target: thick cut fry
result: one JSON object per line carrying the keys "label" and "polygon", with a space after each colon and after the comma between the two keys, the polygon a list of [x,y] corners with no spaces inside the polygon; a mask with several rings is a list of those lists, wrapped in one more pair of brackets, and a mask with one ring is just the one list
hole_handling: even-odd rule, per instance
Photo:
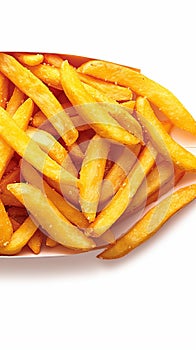
{"label": "thick cut fry", "polygon": [[33,67],[28,67],[29,70],[37,77],[47,85],[56,89],[61,90],[63,89],[61,84],[60,77],[60,73],[59,69],[54,67],[47,64],[40,64],[40,65]]}
{"label": "thick cut fry", "polygon": [[95,135],[89,143],[81,169],[80,174],[79,186],[80,194],[80,202],[82,211],[89,222],[94,221],[96,214],[100,196],[100,192],[103,178],[105,170],[106,161],[110,147],[108,142],[97,135]]}
{"label": "thick cut fry", "polygon": [[179,100],[168,90],[162,86],[138,72],[135,71],[130,68],[124,67],[117,64],[102,61],[98,61],[93,60],[83,64],[78,70],[79,72],[90,75],[96,78],[102,79],[108,81],[130,88],[139,95],[146,97],[153,103],[170,119],[173,124],[182,129],[188,131],[194,135],[196,135],[196,122],[191,115],[185,108]]}
{"label": "thick cut fry", "polygon": [[58,164],[43,152],[36,143],[27,136],[25,132],[20,129],[14,121],[10,118],[9,114],[0,107],[0,134],[4,141],[10,145],[17,153],[45,175],[58,182],[73,185],[77,185],[77,179]]}
{"label": "thick cut fry", "polygon": [[50,200],[46,198],[40,190],[28,184],[19,183],[17,184],[12,184],[8,185],[8,189],[23,203],[31,214],[41,226],[48,235],[53,239],[65,246],[69,248],[84,250],[88,250],[94,248],[95,246],[94,242],[90,239],[85,236],[77,227],[72,225],[58,210]]}
{"label": "thick cut fry", "polygon": [[46,85],[31,72],[26,68],[24,67],[11,56],[0,52],[0,71],[6,75],[17,87],[33,100],[51,122],[60,135],[68,145],[72,144],[78,137],[78,133],[70,119],[63,109],[61,105]]}
{"label": "thick cut fry", "polygon": [[29,127],[26,132],[27,135],[38,144],[41,149],[45,152],[54,160],[64,168],[72,174],[77,177],[78,174],[76,169],[70,158],[68,153],[64,147],[51,135],[47,132],[42,130]]}
{"label": "thick cut fry", "polygon": [[96,102],[91,95],[89,95],[83,86],[79,79],[76,71],[71,67],[67,61],[64,61],[61,67],[61,82],[65,93],[73,105],[77,105],[75,107],[79,114],[81,113],[82,116],[100,136],[106,137],[122,143],[131,145],[136,144],[140,142],[140,140],[121,127],[99,104],[95,103]]}
{"label": "thick cut fry", "polygon": [[6,247],[0,247],[0,254],[5,255],[14,255],[19,253],[22,249],[28,242],[37,230],[37,225],[28,217],[24,222],[13,234],[9,243]]}
{"label": "thick cut fry", "polygon": [[8,115],[13,116],[19,107],[24,101],[25,95],[21,90],[16,87],[15,87],[12,95],[10,99],[7,104],[6,111],[10,114]]}
{"label": "thick cut fry", "polygon": [[9,242],[13,233],[13,230],[12,225],[10,221],[7,213],[3,204],[1,200],[0,201],[0,247],[2,247],[6,246]]}
{"label": "thick cut fry", "polygon": [[44,58],[43,54],[38,54],[40,53],[35,54],[27,53],[13,53],[14,57],[21,63],[25,65],[34,66],[35,66],[42,63],[44,59]]}
{"label": "thick cut fry", "polygon": [[91,224],[87,230],[87,233],[95,237],[101,236],[104,232],[108,230],[124,212],[128,206],[132,199],[142,182],[146,175],[148,174],[155,162],[156,152],[149,144],[149,148],[145,147],[145,148],[140,155],[138,161],[135,165],[122,185],[118,191],[109,203],[100,213],[96,218],[94,222]]}
{"label": "thick cut fry", "polygon": [[8,80],[1,72],[0,75],[0,106],[3,108],[7,107],[6,106],[7,101],[8,97]]}
{"label": "thick cut fry", "polygon": [[101,191],[100,202],[104,202],[111,198],[119,189],[121,185],[127,176],[136,161],[137,157],[138,156],[141,149],[141,145],[137,145],[135,146],[134,146],[133,150],[127,149],[129,148],[124,148],[121,154],[118,159],[108,172],[104,179],[104,180]]}
{"label": "thick cut fry", "polygon": [[194,184],[189,186],[182,188],[163,200],[156,206],[150,210],[148,212],[141,220],[122,237],[118,239],[116,243],[108,248],[102,253],[97,257],[104,259],[113,259],[121,257],[127,254],[132,250],[144,242],[156,233],[164,224],[170,217],[185,206],[196,198],[196,185]]}
{"label": "thick cut fry", "polygon": [[24,177],[25,181],[40,189],[51,201],[64,216],[72,223],[80,228],[84,228],[88,227],[88,222],[87,220],[81,212],[72,206],[57,192],[46,183],[38,173],[31,165],[26,162],[24,162],[21,169],[23,177]]}
{"label": "thick cut fry", "polygon": [[30,239],[28,242],[28,246],[32,251],[35,254],[39,254],[41,250],[41,246],[43,241],[44,236],[42,232],[38,229]]}
{"label": "thick cut fry", "polygon": [[7,185],[11,183],[18,182],[20,182],[20,170],[18,167],[11,172],[4,176],[0,181],[0,199],[3,203],[4,205],[9,206],[14,206],[21,207],[22,205],[7,189]]}
{"label": "thick cut fry", "polygon": [[155,143],[158,149],[160,145],[161,152],[166,154],[166,157],[171,157],[172,161],[182,170],[196,172],[196,157],[177,143],[175,142],[165,130],[164,127],[155,115],[150,105],[150,104],[146,98],[138,97],[136,101],[136,109],[143,123],[151,137],[151,141]]}
{"label": "thick cut fry", "polygon": [[48,64],[49,64],[54,67],[60,68],[63,61],[63,60],[59,55],[55,54],[44,54],[44,61]]}
{"label": "thick cut fry", "polygon": [[[30,99],[28,99],[18,108],[13,117],[14,122],[23,130],[26,130],[28,124],[33,112],[34,102]],[[0,179],[1,179],[6,169],[6,168],[10,161],[13,156],[14,152],[13,150],[4,140],[0,139],[0,155],[1,153],[0,162]],[[9,130],[8,133],[10,132]]]}
{"label": "thick cut fry", "polygon": [[128,88],[123,87],[109,82],[104,81],[100,79],[97,79],[81,73],[78,73],[80,80],[85,83],[99,90],[103,93],[117,101],[124,101],[131,100],[132,98],[132,91]]}

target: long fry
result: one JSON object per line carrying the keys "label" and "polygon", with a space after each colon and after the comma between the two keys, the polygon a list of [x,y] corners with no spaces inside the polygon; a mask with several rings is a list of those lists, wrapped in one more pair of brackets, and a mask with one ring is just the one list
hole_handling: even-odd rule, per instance
{"label": "long fry", "polygon": [[157,146],[161,145],[161,152],[165,153],[164,152],[168,153],[168,157],[171,157],[172,161],[182,170],[196,172],[196,157],[177,143],[175,142],[165,130],[164,127],[155,115],[147,99],[142,97],[138,97],[136,101],[136,109],[139,115],[142,120],[142,122],[146,127],[151,137],[152,142],[156,141]]}
{"label": "long fry", "polygon": [[13,230],[12,225],[10,221],[7,213],[3,204],[1,200],[0,201],[0,247],[6,246],[9,242],[13,233]]}
{"label": "long fry", "polygon": [[80,172],[79,188],[80,190],[80,202],[82,210],[85,216],[88,220],[90,222],[94,221],[96,214],[99,200],[102,181],[104,174],[106,162],[109,150],[109,143],[105,140],[101,138],[96,134],[89,143],[85,156]]}
{"label": "long fry", "polygon": [[45,175],[51,178],[56,181],[72,185],[77,185],[77,179],[49,157],[46,153],[43,152],[35,142],[28,137],[24,131],[22,131],[12,119],[7,112],[0,107],[0,134],[4,141],[8,143],[17,153]]}
{"label": "long fry", "polygon": [[61,66],[61,82],[66,95],[67,95],[73,105],[80,105],[75,107],[82,116],[100,136],[113,139],[122,143],[131,145],[136,144],[140,142],[140,140],[121,127],[102,107],[98,105],[91,95],[88,94],[79,79],[75,70],[71,67],[67,61],[64,61]]}
{"label": "long fry", "polygon": [[[13,121],[17,124],[20,129],[24,130],[26,129],[30,119],[32,115],[34,105],[33,101],[29,98],[18,108],[13,117]],[[4,140],[0,139],[0,155],[1,153],[0,162],[0,179],[1,179],[8,164],[13,156],[14,152],[13,150]],[[9,115],[6,111],[5,114],[9,116]],[[10,132],[9,130],[8,133]]]}
{"label": "long fry", "polygon": [[69,248],[77,249],[86,250],[92,249],[95,245],[93,241],[85,236],[77,227],[72,225],[58,210],[50,200],[46,198],[40,190],[36,188],[31,185],[22,183],[12,184],[8,185],[8,189],[17,197],[17,199],[24,203],[27,209],[46,232],[55,240],[65,246]]}
{"label": "long fry", "polygon": [[38,54],[40,53],[35,54],[27,53],[14,53],[14,57],[18,59],[19,62],[25,65],[34,66],[35,66],[43,62],[44,58],[43,54]]}
{"label": "long fry", "polygon": [[0,106],[3,108],[7,107],[6,106],[7,101],[8,97],[8,84],[9,86],[8,80],[0,71]]}
{"label": "long fry", "polygon": [[135,165],[122,185],[118,191],[109,203],[100,213],[96,218],[94,222],[91,224],[87,230],[87,234],[97,237],[101,235],[110,228],[123,213],[125,211],[140,185],[145,177],[149,172],[154,164],[156,156],[156,152],[149,144],[149,148],[146,147],[142,152],[139,157],[139,162],[135,164]]}
{"label": "long fry", "polygon": [[120,85],[129,87],[135,92],[140,95],[148,98],[150,102],[154,103],[171,121],[175,125],[184,130],[188,131],[194,135],[196,135],[196,122],[191,115],[185,108],[179,100],[168,90],[157,83],[138,72],[126,67],[120,66],[116,64],[103,61],[94,60],[83,64],[78,69],[79,72],[93,76],[93,77],[116,83]]}
{"label": "long fry", "polygon": [[50,121],[59,133],[66,143],[68,145],[72,144],[78,137],[78,133],[70,119],[68,115],[64,111],[61,105],[46,85],[26,68],[21,65],[16,59],[9,55],[0,52],[0,71],[6,75],[15,85],[35,102]]}
{"label": "long fry", "polygon": [[34,254],[39,254],[41,250],[41,246],[43,241],[44,236],[42,232],[38,229],[30,239],[28,242],[28,247],[32,250]]}
{"label": "long fry", "polygon": [[144,242],[156,233],[158,229],[160,229],[168,219],[185,206],[196,198],[196,185],[194,184],[189,186],[182,188],[175,192],[171,195],[163,200],[156,206],[150,210],[148,212],[138,223],[126,233],[123,237],[119,238],[115,244],[109,247],[102,253],[97,257],[104,259],[113,259],[121,257],[127,254],[135,248]]}
{"label": "long fry", "polygon": [[16,87],[15,87],[12,95],[9,101],[8,102],[6,107],[6,111],[12,116],[13,116],[19,107],[24,101],[25,95],[21,90]]}
{"label": "long fry", "polygon": [[28,217],[24,222],[13,234],[9,243],[6,247],[0,247],[0,254],[5,255],[14,255],[19,253],[22,249],[28,242],[37,230],[37,225]]}

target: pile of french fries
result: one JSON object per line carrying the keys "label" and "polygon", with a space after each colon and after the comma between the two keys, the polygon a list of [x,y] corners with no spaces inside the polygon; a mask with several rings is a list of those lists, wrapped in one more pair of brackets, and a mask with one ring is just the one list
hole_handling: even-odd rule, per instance
{"label": "pile of french fries", "polygon": [[[185,174],[196,171],[196,157],[175,141],[170,135],[173,125],[196,136],[196,121],[177,98],[165,88],[141,74],[139,69],[131,68],[108,62],[58,54],[26,53],[0,53],[0,255],[17,255],[25,248],[38,255],[45,247],[54,248],[58,246],[64,247],[66,252],[75,253],[105,248],[97,257],[105,259],[112,259],[124,256],[153,235],[175,213],[196,198],[196,183],[176,190],[176,186]],[[128,229],[124,234],[121,227],[125,222]],[[138,219],[133,221],[136,214]]]}

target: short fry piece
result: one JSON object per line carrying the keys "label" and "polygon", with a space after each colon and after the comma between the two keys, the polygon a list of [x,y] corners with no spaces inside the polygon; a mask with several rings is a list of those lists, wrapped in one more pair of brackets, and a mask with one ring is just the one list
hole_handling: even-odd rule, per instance
{"label": "short fry piece", "polygon": [[8,80],[1,72],[0,74],[0,106],[3,108],[7,107],[6,106],[8,95]]}
{"label": "short fry piece", "polygon": [[164,224],[168,219],[185,206],[196,198],[196,185],[194,184],[180,189],[162,201],[156,206],[150,210],[148,212],[134,227],[130,229],[127,233],[117,240],[115,244],[107,248],[105,251],[98,255],[99,258],[106,259],[112,259],[119,258],[127,254],[132,250],[144,242],[156,233]]}
{"label": "short fry piece", "polygon": [[95,246],[94,242],[90,239],[85,236],[77,227],[72,225],[59,211],[50,200],[46,198],[42,192],[38,189],[29,184],[20,183],[16,184],[12,184],[8,185],[8,190],[10,190],[16,197],[19,200],[24,204],[27,209],[36,220],[39,224],[49,236],[66,247],[75,249],[88,250],[94,248]]}
{"label": "short fry piece", "polygon": [[188,131],[194,135],[196,135],[196,122],[191,115],[185,108],[179,100],[168,90],[162,86],[138,72],[134,71],[133,69],[121,66],[120,65],[108,62],[96,60],[92,60],[86,63],[85,63],[78,68],[79,72],[90,75],[97,78],[116,83],[120,85],[129,87],[135,92],[139,95],[146,97],[153,103],[170,119],[173,124],[182,129]]}
{"label": "short fry piece", "polygon": [[13,231],[12,225],[10,221],[7,213],[3,204],[1,200],[0,201],[0,247],[6,246],[9,242],[11,238]]}
{"label": "short fry piece", "polygon": [[64,111],[61,105],[52,93],[44,83],[39,79],[29,70],[21,65],[15,58],[9,55],[0,52],[0,71],[6,75],[16,86],[34,101],[50,121],[67,144],[68,145],[72,144],[78,137],[78,133],[70,119],[68,115]]}
{"label": "short fry piece", "polygon": [[150,152],[150,144],[148,149],[146,146],[140,155],[138,161],[135,165],[122,185],[118,191],[109,203],[99,214],[94,221],[87,230],[87,233],[92,236],[96,237],[100,236],[112,226],[116,221],[123,213],[125,211],[142,182],[145,177],[149,172],[154,164],[156,156],[156,151],[152,147]]}
{"label": "short fry piece", "polygon": [[37,225],[28,217],[24,222],[13,234],[9,243],[6,247],[0,247],[0,254],[5,255],[14,255],[19,253],[22,249],[28,242],[31,237],[33,236],[37,229]]}
{"label": "short fry piece", "polygon": [[166,153],[166,157],[171,157],[172,161],[182,170],[196,172],[196,157],[173,140],[167,132],[162,124],[155,115],[147,99],[142,97],[138,97],[136,101],[136,109],[139,115],[142,120],[142,122],[146,127],[151,137],[152,142],[156,141],[156,145],[161,147],[161,152]]}
{"label": "short fry piece", "polygon": [[59,55],[55,54],[44,54],[44,61],[48,64],[55,67],[60,68],[63,61],[63,60]]}
{"label": "short fry piece", "polygon": [[80,173],[79,187],[80,193],[80,202],[82,210],[85,216],[88,220],[90,222],[94,221],[96,214],[99,200],[102,181],[104,174],[107,156],[109,151],[109,143],[105,140],[97,135],[95,135],[89,143],[82,165]]}
{"label": "short fry piece", "polygon": [[45,243],[47,247],[51,247],[52,248],[58,246],[58,243],[49,237],[46,238],[46,243]]}
{"label": "short fry piece", "polygon": [[22,131],[12,119],[7,112],[0,107],[0,134],[4,141],[8,143],[17,153],[45,175],[53,179],[53,180],[72,185],[77,185],[77,180],[74,176],[69,173],[40,149],[38,145],[23,131]]}
{"label": "short fry piece", "polygon": [[100,136],[113,139],[122,143],[131,145],[136,144],[140,142],[140,140],[121,127],[101,106],[97,104],[94,98],[90,95],[89,95],[80,81],[76,72],[73,67],[71,67],[67,61],[64,61],[61,66],[61,82],[65,93],[73,105],[77,105],[75,107],[79,114],[81,113],[82,116]]}
{"label": "short fry piece", "polygon": [[19,107],[24,101],[25,95],[21,90],[16,87],[15,87],[12,95],[10,99],[7,104],[6,111],[10,114],[8,115],[13,116]]}
{"label": "short fry piece", "polygon": [[20,168],[18,167],[11,172],[5,175],[0,181],[0,198],[4,205],[9,206],[14,206],[21,207],[22,205],[7,189],[7,185],[11,183],[18,182],[20,182]]}
{"label": "short fry piece", "polygon": [[19,62],[25,65],[34,66],[35,66],[43,62],[44,58],[43,54],[38,54],[40,53],[35,54],[27,53],[14,53],[14,57],[18,59]]}
{"label": "short fry piece", "polygon": [[42,232],[38,229],[30,239],[28,242],[28,247],[32,250],[34,254],[39,254],[41,250],[41,246],[43,241],[43,237],[44,237]]}

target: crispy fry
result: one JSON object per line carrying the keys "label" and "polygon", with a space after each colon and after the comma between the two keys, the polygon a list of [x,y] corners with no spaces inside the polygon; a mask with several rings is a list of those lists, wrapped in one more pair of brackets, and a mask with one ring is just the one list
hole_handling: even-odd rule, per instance
{"label": "crispy fry", "polygon": [[[28,99],[18,108],[13,117],[13,121],[23,130],[25,130],[32,115],[34,105],[32,100]],[[1,156],[0,161],[0,179],[1,179],[6,169],[6,168],[10,161],[13,156],[14,152],[10,146],[4,140],[0,139],[0,152]],[[9,115],[6,110],[5,115],[9,116],[10,119]],[[10,133],[9,129],[7,132]]]}
{"label": "crispy fry", "polygon": [[59,138],[59,135],[55,129],[50,122],[41,111],[39,111],[35,113],[31,121],[31,125],[36,128],[38,128],[42,130],[44,130],[48,132],[52,135],[57,138]]}
{"label": "crispy fry", "polygon": [[98,255],[99,258],[106,259],[113,259],[121,257],[127,254],[132,250],[144,242],[156,233],[158,229],[160,229],[168,219],[185,206],[196,198],[196,185],[194,184],[180,189],[162,201],[156,206],[147,212],[147,214],[132,228],[126,233],[123,237],[119,238],[115,244],[109,247],[102,253]]}
{"label": "crispy fry", "polygon": [[102,181],[104,174],[106,162],[110,146],[108,142],[101,138],[96,134],[89,143],[82,166],[80,172],[79,188],[80,192],[80,202],[82,211],[89,222],[94,221],[96,214],[99,200]]}
{"label": "crispy fry", "polygon": [[35,54],[27,53],[13,53],[14,57],[21,63],[25,65],[34,66],[35,66],[42,63],[44,59],[44,58],[43,54],[38,54],[40,53]]}
{"label": "crispy fry", "polygon": [[49,237],[46,237],[46,243],[45,243],[47,247],[51,247],[52,248],[58,246],[58,243]]}
{"label": "crispy fry", "polygon": [[134,110],[135,104],[135,100],[129,100],[131,101],[122,102],[121,105],[122,106],[129,109],[130,110]]}
{"label": "crispy fry", "polygon": [[141,141],[133,135],[132,135],[124,129],[99,105],[94,102],[96,102],[91,95],[88,94],[79,79],[75,70],[71,67],[67,61],[64,61],[61,66],[61,81],[64,90],[73,105],[78,105],[75,107],[79,114],[81,113],[82,116],[100,136],[101,136],[115,140],[125,144],[136,144]]}
{"label": "crispy fry", "polygon": [[152,142],[155,142],[157,147],[161,146],[160,149],[161,152],[166,154],[166,157],[171,157],[172,161],[182,170],[196,172],[196,157],[181,146],[172,139],[165,130],[163,125],[161,123],[156,117],[147,99],[140,97],[138,97],[136,101],[136,109],[142,121],[151,137]]}
{"label": "crispy fry", "polygon": [[25,95],[21,90],[16,87],[15,87],[12,95],[10,99],[7,104],[6,111],[10,114],[8,115],[13,116],[19,107],[24,101]]}
{"label": "crispy fry", "polygon": [[80,228],[84,228],[88,227],[88,222],[87,220],[81,212],[72,206],[57,192],[46,183],[38,173],[35,169],[33,169],[31,165],[26,162],[24,162],[22,168],[22,174],[25,180],[29,183],[43,191],[45,194],[63,215],[72,223]]}
{"label": "crispy fry", "polygon": [[90,239],[85,236],[77,227],[72,225],[58,210],[50,200],[46,198],[40,190],[36,188],[31,185],[22,183],[12,184],[8,185],[8,189],[17,197],[17,199],[24,203],[26,207],[39,224],[49,236],[63,245],[69,248],[84,250],[88,250],[94,248],[95,246],[94,242]]}
{"label": "crispy fry", "polygon": [[8,98],[8,80],[0,71],[0,105],[3,109],[4,108],[6,107],[6,103]]}
{"label": "crispy fry", "polygon": [[30,239],[28,242],[28,246],[32,251],[35,254],[39,254],[41,250],[41,246],[43,241],[44,236],[42,232],[38,229]]}
{"label": "crispy fry", "polygon": [[14,121],[10,118],[9,114],[0,107],[0,134],[4,141],[8,143],[17,153],[45,175],[53,179],[53,180],[72,185],[77,185],[77,179],[49,157],[47,154],[42,151],[36,143],[27,136],[25,132],[20,129]]}
{"label": "crispy fry", "polygon": [[147,148],[146,146],[138,158],[139,162],[135,164],[135,165],[122,185],[118,191],[109,203],[99,214],[94,221],[87,230],[87,233],[95,237],[101,236],[104,232],[108,230],[124,212],[141,184],[146,175],[148,174],[154,164],[157,153],[149,144]]}
{"label": "crispy fry", "polygon": [[34,67],[28,67],[28,68],[33,74],[47,85],[50,87],[52,87],[59,90],[62,90],[62,87],[60,79],[60,73],[59,69],[54,67],[47,64],[41,64]]}
{"label": "crispy fry", "polygon": [[70,158],[68,153],[64,147],[51,135],[47,132],[42,130],[29,127],[26,132],[27,135],[38,144],[41,149],[45,152],[54,160],[68,171],[75,176],[79,175],[78,174],[77,171]]}
{"label": "crispy fry", "polygon": [[12,225],[10,221],[7,213],[3,204],[1,200],[0,201],[0,248],[3,247],[5,247],[9,242],[13,233],[13,230]]}
{"label": "crispy fry", "polygon": [[137,157],[138,156],[141,149],[141,145],[137,145],[131,150],[127,148],[124,148],[121,154],[118,159],[108,172],[104,179],[104,180],[101,191],[100,202],[104,202],[111,198],[119,189],[121,185],[130,171],[136,161]]}
{"label": "crispy fry", "polygon": [[4,205],[9,206],[14,206],[21,207],[22,205],[7,189],[7,185],[11,183],[18,182],[20,181],[20,171],[19,167],[18,167],[11,172],[4,176],[0,181],[0,198]]}
{"label": "crispy fry", "polygon": [[58,68],[60,68],[63,61],[63,60],[59,55],[55,54],[44,54],[44,60],[46,63]]}
{"label": "crispy fry", "polygon": [[188,131],[194,135],[196,135],[196,122],[191,115],[185,108],[179,100],[168,90],[152,80],[141,74],[129,68],[121,66],[117,64],[102,61],[95,60],[82,64],[78,69],[79,72],[93,76],[93,77],[116,83],[120,85],[129,87],[135,92],[140,95],[148,98],[150,102],[154,103],[171,121],[175,125],[184,130]]}
{"label": "crispy fry", "polygon": [[5,255],[14,255],[19,253],[22,249],[28,242],[31,237],[33,236],[37,229],[37,225],[28,217],[24,222],[13,234],[9,243],[6,247],[0,247],[0,254]]}
{"label": "crispy fry", "polygon": [[41,82],[34,74],[24,67],[11,56],[0,52],[0,71],[4,73],[17,87],[33,100],[46,116],[50,121],[67,144],[68,145],[72,144],[78,137],[78,133],[70,119],[68,115],[64,111],[62,107],[58,101],[46,85]]}
{"label": "crispy fry", "polygon": [[132,98],[132,91],[128,88],[123,87],[109,82],[104,81],[100,79],[97,79],[81,73],[78,73],[80,80],[85,83],[99,90],[106,95],[118,101],[124,101],[131,100]]}

